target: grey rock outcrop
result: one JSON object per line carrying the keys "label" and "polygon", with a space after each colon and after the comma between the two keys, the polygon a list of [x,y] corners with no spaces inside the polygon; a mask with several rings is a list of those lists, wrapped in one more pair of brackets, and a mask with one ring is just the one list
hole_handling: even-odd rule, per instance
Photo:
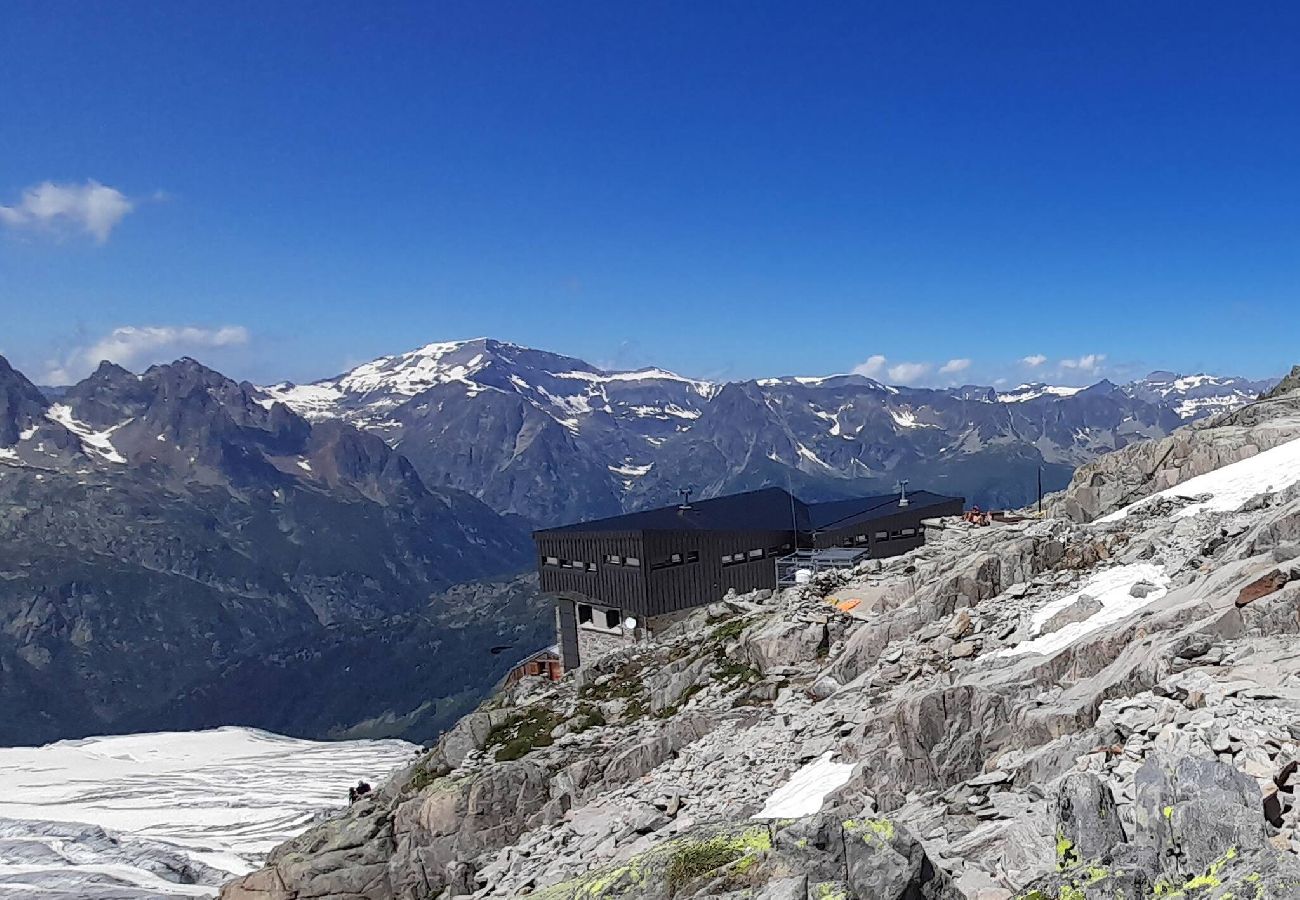
{"label": "grey rock outcrop", "polygon": [[1119,898],[1130,900],[1152,896],[1256,897],[1291,897],[1300,886],[1300,859],[1265,842],[1257,788],[1251,778],[1217,761],[1185,757],[1163,763],[1149,760],[1137,774],[1139,814],[1133,842],[1126,841],[1110,791],[1095,775],[1073,774],[1062,783],[1057,824],[1057,871],[1039,879],[1025,889],[1024,897]]}

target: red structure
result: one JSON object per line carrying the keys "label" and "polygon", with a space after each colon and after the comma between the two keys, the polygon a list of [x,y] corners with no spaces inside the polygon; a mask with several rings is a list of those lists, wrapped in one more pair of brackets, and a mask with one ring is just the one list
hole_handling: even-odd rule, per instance
{"label": "red structure", "polygon": [[564,671],[561,660],[558,646],[552,646],[537,652],[521,661],[506,677],[503,683],[507,687],[517,683],[526,677],[544,677],[552,681],[556,681],[563,677]]}

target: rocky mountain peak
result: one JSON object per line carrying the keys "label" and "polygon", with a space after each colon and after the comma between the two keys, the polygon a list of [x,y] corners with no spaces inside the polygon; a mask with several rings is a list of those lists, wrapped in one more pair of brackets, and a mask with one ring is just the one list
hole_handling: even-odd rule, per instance
{"label": "rocky mountain peak", "polygon": [[[313,425],[284,405],[193,360],[180,360],[136,374],[105,365],[48,405],[26,378],[6,365],[0,372],[0,547],[4,547],[6,576],[0,582],[0,706],[8,712],[0,726],[4,744],[47,741],[107,731],[210,727],[235,722],[321,738],[368,727],[428,736],[452,713],[430,699],[481,689],[482,655],[516,630],[540,641],[534,618],[482,619],[487,599],[475,599],[475,610],[428,609],[432,594],[459,582],[516,574],[532,559],[526,531],[464,493],[423,482],[408,459],[377,436],[338,420]],[[390,681],[393,717],[387,726],[365,723],[386,713],[371,706],[376,673],[355,690],[339,682],[338,671],[382,669],[386,642],[405,643],[415,675]],[[463,616],[465,646],[440,649],[450,617]],[[266,703],[266,691],[297,699],[324,692],[328,674],[336,677],[321,703]]]}
{"label": "rocky mountain peak", "polygon": [[0,448],[9,448],[18,443],[22,435],[43,420],[48,403],[39,389],[20,372],[13,368],[5,357],[0,356]]}

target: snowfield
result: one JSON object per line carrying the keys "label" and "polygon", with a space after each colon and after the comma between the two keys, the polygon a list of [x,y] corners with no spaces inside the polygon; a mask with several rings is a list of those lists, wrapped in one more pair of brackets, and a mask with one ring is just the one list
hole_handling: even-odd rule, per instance
{"label": "snowfield", "polygon": [[1150,503],[1157,498],[1190,498],[1198,501],[1178,511],[1176,516],[1192,516],[1204,511],[1225,512],[1236,511],[1252,498],[1263,493],[1283,491],[1300,481],[1300,439],[1290,441],[1251,457],[1195,477],[1121,509],[1100,519],[1102,523],[1120,521],[1133,510]]}
{"label": "snowfield", "polygon": [[252,870],[275,845],[305,829],[325,809],[347,805],[347,789],[363,778],[373,784],[412,759],[417,747],[402,741],[314,742],[243,728],[224,728],[206,731],[101,737],[59,742],[39,748],[0,748],[0,897],[103,898],[211,897],[228,877]]}

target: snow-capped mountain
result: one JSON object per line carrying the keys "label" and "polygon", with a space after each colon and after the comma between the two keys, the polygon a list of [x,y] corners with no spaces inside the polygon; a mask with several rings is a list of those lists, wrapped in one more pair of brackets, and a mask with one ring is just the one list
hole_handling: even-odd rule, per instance
{"label": "snow-capped mountain", "polygon": [[311,420],[339,417],[379,434],[413,461],[426,481],[470,492],[498,511],[542,525],[610,514],[632,507],[671,500],[687,484],[703,495],[772,484],[795,487],[814,497],[892,488],[899,478],[918,479],[985,505],[1019,505],[1034,497],[1040,465],[1048,488],[1061,487],[1077,465],[1136,440],[1159,436],[1196,418],[1240,405],[1268,384],[1213,376],[1153,376],[1123,387],[1104,381],[1086,388],[1030,383],[1002,393],[987,385],[933,390],[889,385],[859,375],[785,376],[722,384],[693,380],[658,368],[629,372],[606,371],[579,359],[480,337],[469,341],[437,343],[365,364],[345,374],[308,385],[279,384],[264,389],[263,403],[284,402]]}
{"label": "snow-capped mountain", "polygon": [[1011,391],[1003,392],[996,392],[996,399],[1001,402],[1008,403],[1020,403],[1046,396],[1051,397],[1070,397],[1080,392],[1082,388],[1077,387],[1055,386],[1042,383],[1025,383]]}
{"label": "snow-capped mountain", "polygon": [[484,338],[460,342],[431,344],[411,352],[375,360],[338,377],[304,386],[281,384],[265,389],[265,403],[280,400],[317,422],[336,415],[382,436],[412,461],[429,483],[468,491],[499,511],[537,522],[554,522],[620,512],[628,482],[652,466],[656,448],[698,418],[717,387],[653,368],[634,372],[607,372],[578,359]]}
{"label": "snow-capped mountain", "polygon": [[1126,385],[1124,389],[1133,396],[1150,401],[1172,406],[1179,416],[1188,421],[1213,415],[1238,407],[1254,399],[1277,383],[1276,379],[1258,380],[1202,374],[1185,376],[1165,371],[1156,371],[1139,380]]}

